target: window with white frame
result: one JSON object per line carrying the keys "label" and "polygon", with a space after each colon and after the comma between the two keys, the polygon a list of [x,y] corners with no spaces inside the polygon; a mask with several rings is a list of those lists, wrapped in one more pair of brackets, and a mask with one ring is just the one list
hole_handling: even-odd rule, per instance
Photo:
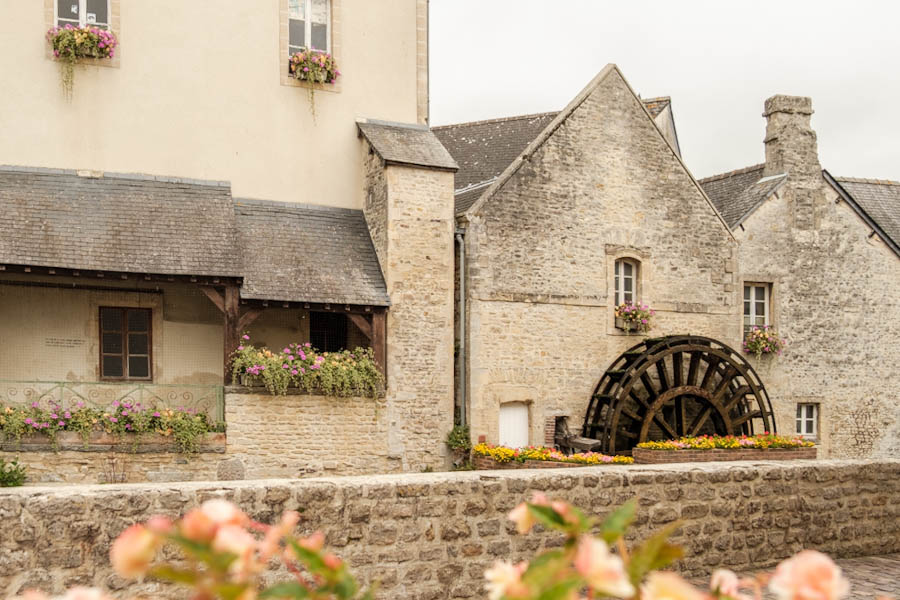
{"label": "window with white frame", "polygon": [[818,404],[810,403],[798,403],[796,411],[796,433],[805,437],[816,437],[818,429]]}
{"label": "window with white frame", "polygon": [[331,13],[329,0],[289,0],[289,56],[302,50],[309,49],[330,52],[331,42]]}
{"label": "window with white frame", "polygon": [[639,262],[633,259],[627,259],[623,258],[615,261],[614,271],[615,287],[615,305],[620,305],[624,303],[637,303],[637,288],[640,264]]}
{"label": "window with white frame", "polygon": [[744,286],[744,307],[743,311],[744,323],[744,334],[748,333],[753,326],[762,327],[771,325],[770,312],[770,285],[758,283],[746,283]]}
{"label": "window with white frame", "polygon": [[94,26],[101,29],[109,29],[111,18],[110,4],[109,0],[55,0],[56,16],[55,22],[57,26],[62,27],[69,25],[75,27]]}

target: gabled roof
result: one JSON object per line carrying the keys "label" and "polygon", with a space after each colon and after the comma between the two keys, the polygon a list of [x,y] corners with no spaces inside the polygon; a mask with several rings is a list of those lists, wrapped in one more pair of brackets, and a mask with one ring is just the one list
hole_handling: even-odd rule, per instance
{"label": "gabled roof", "polygon": [[341,208],[267,201],[236,199],[234,203],[244,279],[241,291],[241,298],[291,301],[300,299],[305,302],[386,306],[390,304],[384,280],[362,211]]}
{"label": "gabled roof", "polygon": [[[834,177],[833,180],[850,195],[855,202],[871,219],[883,235],[889,238],[886,242],[900,255],[900,182],[887,180],[867,179],[843,177]],[[826,178],[831,178],[826,171]]]}
{"label": "gabled roof", "polygon": [[49,169],[6,166],[0,169],[0,263],[129,273],[228,277],[240,275],[230,184],[225,183],[130,174],[79,174],[73,170]]}
{"label": "gabled roof", "polygon": [[[823,171],[823,176],[866,223],[875,230],[896,253],[900,256],[900,182],[895,181],[841,177],[832,177],[827,171]],[[731,228],[736,228],[788,180],[787,174],[763,177],[764,163],[702,179],[698,181]]]}
{"label": "gabled roof", "polygon": [[764,163],[717,175],[699,180],[701,186],[724,218],[729,227],[733,229],[738,226],[760,205],[786,181],[787,177],[785,174],[763,177]]}
{"label": "gabled roof", "polygon": [[400,164],[444,170],[457,171],[457,164],[435,135],[427,126],[370,120],[357,122],[360,135],[364,136],[378,155],[388,164]]}
{"label": "gabled roof", "polygon": [[[540,135],[559,113],[559,111],[548,112],[476,121],[433,127],[432,130],[460,167],[455,178],[455,205],[456,215],[469,209],[474,203],[517,157]],[[641,100],[651,117],[655,118],[672,102],[669,96]]]}
{"label": "gabled roof", "polygon": [[[452,154],[455,148],[459,155],[453,155],[462,168],[457,173],[457,215],[467,215],[478,211],[481,205],[506,183],[529,157],[541,147],[566,120],[613,71],[617,73],[635,99],[641,101],[615,64],[607,64],[563,110],[557,113],[545,113],[521,117],[527,122],[522,134],[517,136],[517,146],[524,142],[524,147],[519,153],[514,155],[498,175],[479,181],[478,190],[474,190],[474,183],[486,174],[495,172],[512,153],[513,144],[507,144],[508,152],[501,144],[499,152],[493,152],[494,141],[499,136],[472,139],[470,143],[463,143],[462,136],[445,134],[449,141],[444,142]],[[666,143],[698,191],[725,227],[731,233],[730,229],[685,165],[677,150],[654,122],[661,139]],[[473,155],[486,157],[498,154],[503,156],[505,160],[498,160],[492,169],[483,172],[463,167],[468,164],[467,157]],[[485,124],[514,121],[515,117],[501,120],[475,122],[436,128],[435,132],[440,138],[446,129],[455,128],[460,131],[471,126],[481,126]],[[538,131],[537,136],[527,142],[525,130]],[[654,120],[642,102],[647,118]],[[465,203],[459,203],[460,197],[465,195]],[[459,141],[449,140],[455,136]],[[465,181],[469,185],[459,185]],[[541,122],[536,119],[546,120]]]}

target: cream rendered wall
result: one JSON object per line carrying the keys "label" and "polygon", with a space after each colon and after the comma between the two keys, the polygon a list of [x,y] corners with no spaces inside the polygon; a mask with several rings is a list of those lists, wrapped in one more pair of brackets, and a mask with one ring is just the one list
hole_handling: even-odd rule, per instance
{"label": "cream rendered wall", "polygon": [[0,101],[0,164],[131,172],[231,181],[234,196],[361,208],[362,171],[354,119],[368,117],[413,123],[424,118],[421,97],[422,57],[426,52],[421,0],[378,1],[342,0],[334,34],[340,41],[340,91],[315,93],[316,121],[312,117],[305,87],[281,85],[280,1],[222,0],[214,3],[177,0],[127,0],[120,2],[120,50],[114,66],[80,66],[76,69],[74,98],[68,103],[61,92],[58,64],[49,57],[44,34],[49,26],[42,0],[0,0],[4,26],[0,30],[0,72],[4,76]]}
{"label": "cream rendered wall", "polygon": [[[152,346],[153,382],[167,384],[221,384],[223,363],[222,317],[214,305],[195,288],[173,284],[160,284],[161,293],[153,292],[154,286],[143,292],[108,290],[65,289],[57,287],[32,287],[0,284],[0,379],[52,381],[99,381],[99,306],[143,307],[152,309]],[[67,278],[55,278],[53,283],[72,282]],[[111,287],[135,288],[130,285],[107,284]],[[6,281],[17,280],[9,276]]]}

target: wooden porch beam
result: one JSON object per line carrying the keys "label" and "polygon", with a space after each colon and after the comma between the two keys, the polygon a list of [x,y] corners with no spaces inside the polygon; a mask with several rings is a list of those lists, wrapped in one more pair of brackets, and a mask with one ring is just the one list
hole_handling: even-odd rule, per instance
{"label": "wooden porch beam", "polygon": [[373,330],[370,320],[361,314],[355,313],[347,313],[347,316],[365,336],[369,339],[370,344],[372,340]]}
{"label": "wooden porch beam", "polygon": [[259,316],[263,312],[264,308],[249,308],[243,312],[238,321],[238,328],[239,332],[244,332]]}
{"label": "wooden porch beam", "polygon": [[372,335],[370,339],[374,354],[375,361],[381,371],[386,377],[387,373],[386,368],[387,355],[386,348],[386,331],[387,313],[386,309],[380,309],[372,313],[371,331]]}
{"label": "wooden porch beam", "polygon": [[235,285],[226,285],[223,302],[224,324],[224,379],[226,384],[232,384],[232,375],[230,366],[232,354],[236,351],[240,338],[240,331],[239,327],[240,319],[240,309],[239,288]]}
{"label": "wooden porch beam", "polygon": [[225,312],[224,301],[222,296],[215,288],[208,286],[199,286],[199,288],[213,303],[223,314]]}

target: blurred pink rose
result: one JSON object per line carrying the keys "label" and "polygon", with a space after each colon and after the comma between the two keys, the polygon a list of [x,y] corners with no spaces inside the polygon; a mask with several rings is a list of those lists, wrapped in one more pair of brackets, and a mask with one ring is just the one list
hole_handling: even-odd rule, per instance
{"label": "blurred pink rose", "polygon": [[115,541],[110,550],[110,560],[113,567],[118,574],[124,577],[138,577],[146,574],[153,559],[162,543],[161,539],[143,525],[137,524],[126,529]]}
{"label": "blurred pink rose", "polygon": [[650,574],[641,589],[641,600],[706,600],[707,596],[698,590],[678,575],[671,572],[657,571]]}
{"label": "blurred pink rose", "polygon": [[486,587],[490,600],[498,600],[505,598],[527,597],[528,591],[521,581],[521,576],[527,568],[527,562],[522,562],[515,565],[505,561],[496,561],[493,567],[485,571],[485,577],[487,581]]}
{"label": "blurred pink rose", "polygon": [[594,591],[602,594],[623,598],[629,598],[635,594],[635,588],[630,582],[625,572],[624,564],[621,558],[611,553],[607,544],[602,540],[583,535],[578,544],[574,561],[574,565],[579,574],[583,576]]}
{"label": "blurred pink rose", "polygon": [[805,550],[779,564],[774,575],[769,583],[769,590],[781,600],[837,600],[849,594],[849,581],[842,576],[841,570],[827,555],[811,550]]}

